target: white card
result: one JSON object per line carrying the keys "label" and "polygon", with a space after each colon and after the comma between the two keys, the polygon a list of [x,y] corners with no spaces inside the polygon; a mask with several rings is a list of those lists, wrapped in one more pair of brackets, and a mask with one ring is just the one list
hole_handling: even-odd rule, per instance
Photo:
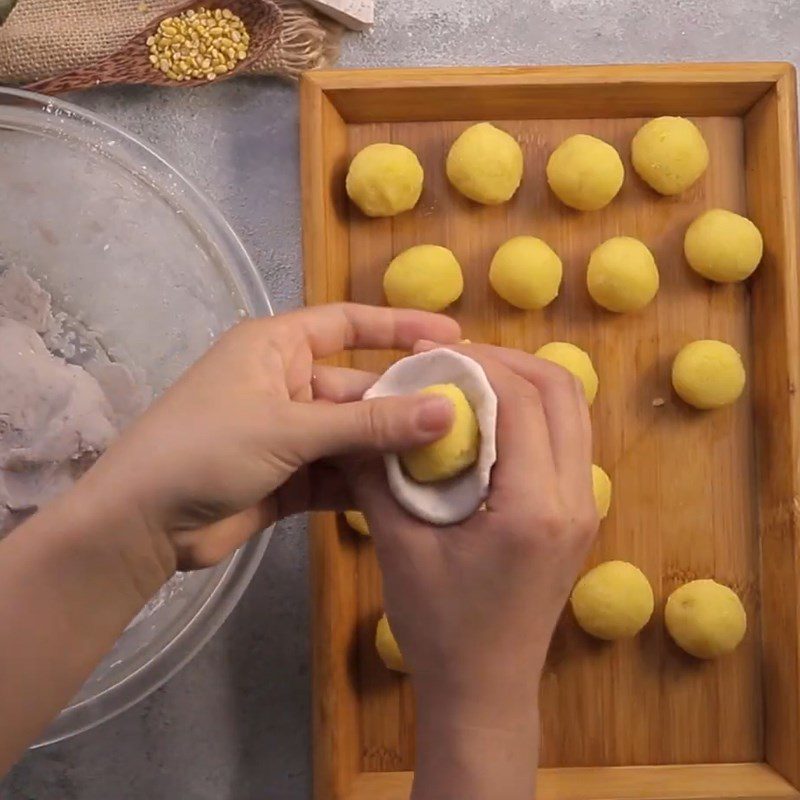
{"label": "white card", "polygon": [[353,30],[363,30],[374,23],[374,0],[305,0],[306,3],[326,15],[340,22]]}

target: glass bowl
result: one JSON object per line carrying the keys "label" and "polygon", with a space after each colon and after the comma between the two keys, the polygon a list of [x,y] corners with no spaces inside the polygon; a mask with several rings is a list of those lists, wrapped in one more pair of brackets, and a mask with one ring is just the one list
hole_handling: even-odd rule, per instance
{"label": "glass bowl", "polygon": [[[52,294],[54,307],[67,312],[99,334],[106,350],[116,359],[140,369],[156,393],[167,386],[207,349],[216,336],[244,316],[272,314],[269,298],[241,242],[212,203],[170,165],[135,137],[74,105],[22,91],[0,88],[0,264],[20,264]],[[88,729],[126,709],[156,689],[189,660],[216,631],[242,595],[266,548],[270,530],[212,570],[176,576],[132,623],[67,708],[63,710],[38,744],[50,744]]]}

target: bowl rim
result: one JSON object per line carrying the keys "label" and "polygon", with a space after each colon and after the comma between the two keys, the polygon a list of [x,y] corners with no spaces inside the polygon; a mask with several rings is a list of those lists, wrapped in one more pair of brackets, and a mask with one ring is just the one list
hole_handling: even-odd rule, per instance
{"label": "bowl rim", "polygon": [[[154,692],[189,662],[220,628],[240,599],[258,567],[274,530],[272,526],[231,555],[218,581],[189,619],[184,628],[162,649],[129,674],[96,695],[66,707],[32,747],[37,748],[57,743],[93,728],[120,714]],[[188,178],[137,136],[96,114],[70,102],[20,89],[0,86],[0,109],[9,99],[15,104],[50,115],[55,109],[81,124],[86,124],[117,137],[137,158],[137,167],[127,166],[138,178],[147,180],[153,188],[155,176],[166,171],[194,213],[202,220],[202,231],[219,251],[221,262],[228,268],[228,275],[251,316],[272,316],[274,312],[266,287],[242,242],[216,205]]]}

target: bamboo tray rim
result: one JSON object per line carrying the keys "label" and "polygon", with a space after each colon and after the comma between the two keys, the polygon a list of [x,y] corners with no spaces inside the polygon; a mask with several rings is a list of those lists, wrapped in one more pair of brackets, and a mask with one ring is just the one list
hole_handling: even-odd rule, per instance
{"label": "bamboo tray rim", "polygon": [[477,77],[481,84],[512,85],[582,84],[589,85],[616,83],[629,85],[678,82],[682,84],[763,82],[772,85],[785,75],[793,75],[796,71],[793,63],[786,61],[732,61],[728,62],[632,63],[572,65],[567,64],[482,67],[478,66],[328,69],[305,72],[300,81],[318,86],[322,91],[337,90],[356,90],[384,84],[393,88],[416,88],[474,86]]}
{"label": "bamboo tray rim", "polygon": [[[346,128],[365,122],[495,119],[491,103],[475,112],[463,101],[464,114],[452,115],[461,89],[510,88],[508,105],[518,102],[518,116],[498,114],[497,119],[536,119],[538,108],[523,106],[524,90],[542,89],[535,97],[544,97],[546,119],[617,118],[656,116],[646,111],[641,113],[643,90],[651,86],[661,105],[668,104],[671,89],[686,90],[672,113],[700,117],[741,117],[775,99],[775,108],[767,104],[779,132],[776,162],[781,166],[774,192],[780,198],[773,225],[787,294],[781,313],[787,346],[798,345],[797,294],[797,233],[796,70],[792,63],[777,61],[486,67],[431,67],[325,70],[305,74],[301,80],[301,160],[304,200],[303,237],[307,300],[312,303],[326,300],[326,278],[336,266],[337,224],[330,196],[331,154],[347,140]],[[551,768],[541,770],[541,797],[575,800],[720,800],[724,798],[800,798],[799,788],[779,773],[800,771],[799,742],[787,741],[784,748],[776,739],[772,744],[784,766],[771,762]],[[367,772],[354,766],[343,737],[361,734],[358,728],[336,731],[340,698],[316,696],[314,703],[315,733],[325,731],[332,740],[326,744],[315,741],[315,796],[321,800],[407,799],[413,772]],[[770,521],[764,516],[756,526],[762,542],[766,525],[771,541],[780,536],[790,537],[796,555],[800,546],[800,516],[796,513],[800,490],[800,468],[796,464],[781,485],[792,488],[793,502],[785,498],[786,513]],[[562,88],[591,91],[604,86],[614,89],[613,99],[636,97],[632,107],[610,105],[599,113],[586,112],[555,114]],[[336,595],[325,600],[325,591],[314,584],[312,604],[316,619],[320,602],[334,604],[315,623],[322,638],[331,641],[325,626],[336,625]],[[409,110],[417,96],[446,97],[451,101],[445,110],[434,110],[430,116],[416,116]],[[318,663],[315,649],[315,690],[334,686],[339,667],[329,662]],[[789,399],[785,449],[793,451],[798,422],[797,400]],[[325,569],[312,561],[325,557],[321,525],[315,524],[311,569],[321,575]],[[387,89],[404,102],[399,110],[370,105]],[[714,89],[727,98],[706,107],[698,98],[716,97]],[[333,565],[334,581],[347,580],[342,564]],[[604,779],[622,780],[627,788],[603,788]],[[327,118],[339,119],[333,135],[320,124]],[[797,648],[798,630],[787,632],[793,650]],[[324,239],[311,237],[312,224],[324,231]],[[648,786],[637,789],[632,783],[645,778]],[[792,378],[787,391],[793,396],[795,382]]]}

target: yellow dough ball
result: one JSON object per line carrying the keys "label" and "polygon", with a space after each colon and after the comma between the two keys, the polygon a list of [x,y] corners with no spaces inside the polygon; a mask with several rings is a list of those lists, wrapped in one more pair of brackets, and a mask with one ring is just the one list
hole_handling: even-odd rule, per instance
{"label": "yellow dough ball", "polygon": [[394,671],[405,673],[408,672],[401,652],[392,632],[386,615],[384,614],[379,621],[376,628],[375,643],[378,654],[386,667]]}
{"label": "yellow dough ball", "polygon": [[510,199],[520,185],[523,169],[523,157],[521,147],[511,135],[487,122],[483,122],[469,127],[452,144],[446,159],[446,171],[448,179],[455,188],[467,197],[479,203],[490,205],[500,204]]}
{"label": "yellow dough ball", "polygon": [[621,236],[609,239],[595,248],[590,257],[587,272],[587,285],[590,295],[597,304],[611,311],[620,313],[640,310],[653,299],[659,289],[659,274],[653,255],[642,242],[632,237]]}
{"label": "yellow dough ball", "polygon": [[454,420],[450,431],[439,439],[429,444],[405,452],[400,455],[400,460],[407,473],[415,480],[422,483],[427,483],[449,479],[459,474],[474,464],[477,459],[480,441],[479,428],[475,413],[461,389],[454,384],[437,384],[425,388],[419,393],[426,394],[438,394],[447,397],[454,405]]}
{"label": "yellow dough ball", "polygon": [[674,360],[672,368],[672,383],[677,394],[687,403],[699,409],[715,409],[734,402],[741,394],[745,385],[746,375],[741,356],[731,345],[717,340],[698,340],[688,344],[681,349]]}
{"label": "yellow dough ball", "polygon": [[760,263],[763,253],[763,238],[755,224],[745,217],[723,209],[714,209],[706,212],[693,221],[687,230],[684,241],[684,252],[689,265],[702,276],[710,280],[720,282],[734,282],[743,280],[752,274]]}
{"label": "yellow dough ball", "polygon": [[551,155],[546,166],[548,184],[554,193],[565,205],[581,211],[595,211],[609,204],[618,193],[624,181],[624,166],[615,148],[603,140],[583,134],[568,137]]}
{"label": "yellow dough ball", "polygon": [[595,464],[592,464],[592,471],[593,493],[598,514],[601,520],[606,518],[610,508],[612,493],[612,484],[608,475],[602,468]]}
{"label": "yellow dough ball", "polygon": [[421,194],[424,174],[422,166],[413,151],[403,145],[387,143],[377,143],[368,146],[359,151],[351,161],[346,178],[346,190],[349,197],[365,215],[372,217],[383,217],[394,216],[415,206]]}
{"label": "yellow dough ball", "polygon": [[608,561],[597,566],[584,575],[575,586],[570,599],[573,612],[578,623],[584,631],[597,638],[610,641],[633,637],[646,625],[652,615],[654,607],[654,596],[649,582],[643,573],[630,563],[619,561]]}
{"label": "yellow dough ball", "polygon": [[515,307],[525,310],[538,310],[549,304],[558,294],[562,278],[562,262],[556,253],[542,240],[531,236],[518,236],[509,240],[499,247],[491,262],[489,273],[489,282],[498,295]]}
{"label": "yellow dough ball", "polygon": [[715,658],[732,652],[739,644],[745,635],[747,624],[746,612],[739,598],[733,590],[710,579],[702,579],[690,582],[679,587],[669,596],[665,608],[665,621],[667,629],[676,644],[688,653],[698,658],[706,659]]}
{"label": "yellow dough ball", "polygon": [[413,308],[429,311],[442,311],[461,296],[464,284],[461,267],[452,252],[445,247],[427,244],[414,246],[398,254],[390,263],[384,275],[383,286],[389,306]]}
{"label": "yellow dough ball", "polygon": [[346,521],[351,528],[363,536],[369,536],[370,534],[368,524],[363,513],[353,510],[349,510],[344,513]]}
{"label": "yellow dough ball", "polygon": [[536,356],[558,364],[568,370],[579,379],[583,386],[587,401],[591,405],[597,393],[599,379],[588,354],[573,344],[564,342],[552,342],[542,346],[535,352]]}
{"label": "yellow dough ball", "polygon": [[707,145],[699,129],[686,118],[665,116],[651,120],[642,126],[633,138],[631,152],[633,166],[638,175],[656,191],[664,195],[676,195],[686,190],[700,178],[708,166],[709,153]]}

